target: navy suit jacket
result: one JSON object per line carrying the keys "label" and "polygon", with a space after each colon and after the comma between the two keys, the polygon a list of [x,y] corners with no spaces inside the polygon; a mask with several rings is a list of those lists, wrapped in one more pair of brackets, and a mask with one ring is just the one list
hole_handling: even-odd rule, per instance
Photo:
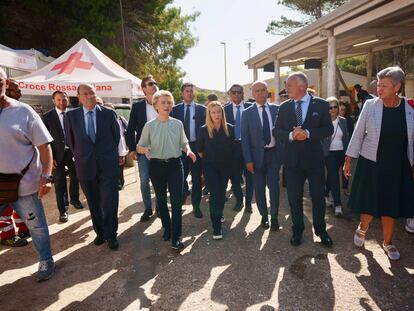
{"label": "navy suit jacket", "polygon": [[297,124],[295,109],[295,103],[292,99],[280,105],[279,113],[273,133],[273,135],[284,143],[285,149],[284,166],[289,167],[312,168],[324,165],[324,156],[322,142],[325,138],[331,136],[334,130],[329,112],[329,106],[328,102],[321,98],[311,96],[310,102],[306,117],[304,122],[301,128],[309,130],[310,138],[303,141],[289,141],[289,134]]}
{"label": "navy suit jacket", "polygon": [[51,147],[53,155],[53,158],[59,166],[61,164],[64,158],[65,146],[65,139],[62,127],[59,118],[58,114],[55,108],[54,108],[42,115],[42,119],[46,127],[53,138],[53,140],[51,143]]}
{"label": "navy suit jacket", "polygon": [[129,151],[135,151],[140,138],[144,126],[147,121],[146,108],[146,98],[133,104],[131,110],[127,129],[125,135],[126,142],[128,147]]}
{"label": "navy suit jacket", "polygon": [[[233,106],[231,102],[228,102],[224,107],[224,109],[226,117],[226,121],[229,123],[233,125],[235,125],[235,122],[233,110]],[[251,106],[251,103],[246,103],[246,102],[243,104],[244,108],[245,109],[246,109]]]}
{"label": "navy suit jacket", "polygon": [[84,119],[83,108],[79,107],[66,113],[65,121],[66,143],[74,154],[76,171],[79,181],[89,181],[98,177],[113,178],[117,178],[119,174],[118,147],[120,136],[119,126],[116,113],[112,110],[96,105],[96,134],[95,145],[90,139],[86,131]]}
{"label": "navy suit jacket", "polygon": [[[195,103],[195,115],[194,113],[195,127],[196,137],[198,137],[198,133],[200,128],[205,124],[206,114],[206,106]],[[176,105],[175,105],[172,110],[171,112],[171,116],[179,120],[184,124],[184,114],[185,116],[184,109],[184,103],[180,103]],[[190,140],[189,136],[187,140]]]}
{"label": "navy suit jacket", "polygon": [[[264,159],[264,143],[262,123],[261,123],[258,109],[255,103],[248,108],[242,113],[241,138],[241,142],[245,163],[253,163],[255,167],[261,167]],[[272,119],[270,126],[272,128],[273,124],[275,124],[278,114],[279,106],[274,104],[269,104],[269,107]],[[275,156],[273,157],[275,164],[279,161],[281,161],[280,156],[283,148],[281,144],[276,141]]]}

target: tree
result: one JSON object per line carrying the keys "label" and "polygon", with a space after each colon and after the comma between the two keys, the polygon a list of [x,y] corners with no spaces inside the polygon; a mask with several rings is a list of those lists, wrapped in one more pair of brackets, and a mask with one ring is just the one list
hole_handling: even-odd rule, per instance
{"label": "tree", "polygon": [[126,39],[126,54],[123,50],[120,11],[119,1],[107,0],[79,0],[75,1],[65,0],[2,0],[0,4],[0,29],[8,31],[0,31],[0,42],[13,48],[40,48],[47,49],[54,58],[59,56],[83,37],[87,39],[99,49],[116,62],[123,66],[123,58],[127,58],[128,70],[139,77],[151,74],[160,82],[161,86],[171,90],[175,95],[179,95],[179,87],[184,74],[177,64],[177,60],[182,59],[190,48],[196,44],[197,40],[190,32],[190,24],[199,16],[198,12],[188,15],[182,15],[180,8],[169,6],[174,0],[122,0],[122,4]]}
{"label": "tree", "polygon": [[270,23],[267,28],[266,32],[277,35],[281,35],[285,36],[289,35],[293,33],[299,29],[311,23],[320,18],[325,14],[340,6],[346,2],[346,0],[279,0],[278,4],[285,6],[289,8],[297,11],[302,14],[301,20],[294,20],[284,16],[281,16],[279,20],[275,20]]}

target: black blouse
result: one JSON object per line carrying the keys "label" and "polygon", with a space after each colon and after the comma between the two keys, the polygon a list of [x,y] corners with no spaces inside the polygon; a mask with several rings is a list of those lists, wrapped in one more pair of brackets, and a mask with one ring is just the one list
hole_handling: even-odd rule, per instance
{"label": "black blouse", "polygon": [[229,132],[229,136],[227,136],[222,127],[218,131],[214,130],[213,138],[210,138],[208,134],[207,126],[205,125],[201,127],[198,133],[197,144],[197,151],[204,154],[203,161],[211,163],[218,163],[231,162],[233,153],[234,143],[234,128],[231,124],[227,123],[227,127]]}

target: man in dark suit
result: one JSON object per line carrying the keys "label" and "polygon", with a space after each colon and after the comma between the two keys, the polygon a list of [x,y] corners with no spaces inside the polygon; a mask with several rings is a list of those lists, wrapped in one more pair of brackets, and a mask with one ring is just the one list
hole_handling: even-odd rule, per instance
{"label": "man in dark suit", "polygon": [[232,190],[236,198],[236,202],[233,210],[240,211],[243,206],[243,195],[241,187],[242,175],[243,173],[244,175],[246,187],[245,206],[245,211],[251,213],[252,211],[251,204],[253,193],[253,186],[252,175],[246,168],[244,164],[243,154],[241,144],[241,123],[243,112],[252,105],[249,103],[244,103],[243,98],[243,87],[238,84],[233,84],[228,93],[230,101],[224,107],[226,117],[226,121],[234,126],[235,134],[235,149],[233,155],[233,162],[232,173],[230,178],[232,186]]}
{"label": "man in dark suit", "polygon": [[329,113],[329,105],[325,100],[309,95],[307,91],[308,79],[304,73],[298,72],[289,75],[286,84],[286,90],[291,100],[281,105],[275,128],[273,132],[275,137],[283,142],[285,146],[285,163],[288,198],[291,209],[293,235],[290,241],[292,245],[300,245],[304,229],[303,210],[303,203],[304,181],[308,179],[312,201],[313,223],[315,234],[320,237],[323,245],[330,246],[334,243],[326,231],[325,214],[324,187],[325,182],[324,159],[322,144],[323,139],[333,134],[333,127]]}
{"label": "man in dark suit", "polygon": [[106,240],[110,249],[116,250],[119,245],[117,240],[118,216],[117,217],[119,198],[118,187],[119,165],[118,146],[120,138],[120,131],[116,113],[112,110],[97,105],[95,89],[92,85],[81,84],[78,88],[78,97],[81,107],[67,112],[65,122],[66,142],[74,154],[76,171],[83,191],[87,199],[94,229],[97,235],[94,241],[94,245],[102,245]]}
{"label": "man in dark suit", "polygon": [[244,159],[247,170],[252,174],[256,201],[261,217],[262,215],[261,226],[266,229],[269,228],[268,211],[266,195],[266,186],[268,187],[270,195],[270,201],[271,227],[272,231],[279,231],[278,217],[279,199],[279,171],[282,163],[281,157],[283,150],[281,144],[276,142],[275,138],[272,135],[272,127],[276,120],[279,106],[275,105],[271,105],[267,104],[268,92],[266,81],[255,81],[252,86],[252,94],[255,100],[251,107],[247,108],[244,112],[242,117],[241,132],[241,141]]}
{"label": "man in dark suit", "polygon": [[141,86],[146,97],[132,105],[130,116],[127,129],[125,136],[129,151],[129,156],[138,162],[138,166],[140,179],[140,188],[145,210],[140,220],[142,222],[148,221],[153,214],[152,207],[150,185],[150,175],[149,170],[150,166],[150,162],[144,154],[138,154],[135,150],[141,136],[142,130],[146,122],[151,120],[158,116],[158,115],[152,105],[152,98],[154,94],[158,89],[156,81],[151,74],[142,79]]}
{"label": "man in dark suit", "polygon": [[60,222],[68,222],[68,197],[65,167],[67,167],[70,179],[69,190],[70,202],[76,209],[82,209],[83,207],[79,199],[79,184],[73,159],[73,155],[69,148],[65,143],[64,124],[64,117],[67,111],[68,97],[66,93],[59,91],[55,91],[52,95],[52,99],[55,107],[41,116],[46,127],[53,138],[51,145],[53,154],[54,178],[56,201],[60,216],[59,217]]}
{"label": "man in dark suit", "polygon": [[188,191],[188,186],[186,180],[187,176],[191,172],[192,187],[191,196],[194,216],[201,219],[203,215],[200,209],[201,193],[201,176],[202,170],[201,159],[198,154],[196,146],[196,141],[200,127],[205,124],[205,119],[206,107],[194,102],[194,85],[190,83],[184,83],[181,88],[182,94],[183,102],[178,104],[173,107],[171,114],[172,117],[178,119],[183,122],[185,133],[188,139],[192,151],[196,154],[197,158],[196,162],[193,162],[190,158],[183,154],[182,158],[184,169],[184,199]]}

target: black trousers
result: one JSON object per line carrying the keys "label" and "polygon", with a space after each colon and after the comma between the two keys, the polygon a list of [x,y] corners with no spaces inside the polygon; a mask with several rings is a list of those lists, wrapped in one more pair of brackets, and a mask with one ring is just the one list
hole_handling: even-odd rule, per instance
{"label": "black trousers", "polygon": [[80,181],[81,186],[87,200],[91,215],[94,230],[98,236],[102,236],[105,240],[116,238],[118,225],[118,211],[119,197],[117,176],[109,177],[111,176],[103,176],[98,174],[95,180]]}
{"label": "black trousers", "polygon": [[303,201],[304,183],[306,179],[308,179],[312,201],[312,209],[313,225],[316,236],[326,231],[325,214],[325,203],[324,196],[325,176],[324,167],[322,166],[309,169],[305,169],[300,167],[291,167],[285,166],[288,198],[291,209],[291,214],[293,226],[292,227],[294,233],[301,234],[304,230],[303,205]]}
{"label": "black trousers", "polygon": [[79,201],[79,182],[77,177],[74,163],[72,158],[72,154],[68,151],[64,152],[64,156],[63,161],[53,170],[55,191],[57,205],[60,215],[62,215],[67,212],[68,208],[68,199],[67,182],[65,170],[65,166],[67,166],[70,179],[69,188],[70,201],[75,202]]}
{"label": "black trousers", "polygon": [[241,187],[241,182],[242,174],[244,175],[246,188],[245,201],[246,205],[251,205],[253,194],[253,188],[254,190],[253,183],[252,174],[246,169],[242,152],[241,144],[238,141],[235,145],[233,155],[233,160],[231,164],[232,169],[230,177],[231,182],[232,186],[232,190],[238,202],[243,202],[243,195]]}
{"label": "black trousers", "polygon": [[[172,159],[165,160],[151,159],[150,164],[150,178],[154,188],[156,196],[157,207],[160,213],[161,221],[165,232],[171,232],[172,240],[173,244],[178,241],[182,233],[182,206],[183,184],[183,166],[180,158],[170,158]],[[171,219],[167,204],[167,188],[169,190],[172,215]]]}
{"label": "black trousers", "polygon": [[231,163],[218,163],[204,162],[203,165],[204,171],[204,175],[207,181],[209,187],[210,195],[209,200],[210,216],[213,228],[216,231],[221,229],[221,222],[220,220],[223,215],[223,211],[225,203],[225,197],[228,180],[231,172]]}
{"label": "black trousers", "polygon": [[325,196],[329,196],[330,191],[334,200],[334,206],[338,206],[341,205],[340,184],[340,175],[341,177],[339,170],[343,167],[345,154],[343,150],[337,151],[329,151],[328,157],[325,157],[325,164],[327,171],[327,175],[325,189]]}
{"label": "black trousers", "polygon": [[201,188],[202,161],[197,152],[196,144],[197,143],[193,142],[189,144],[191,149],[197,157],[195,164],[190,158],[185,155],[181,157],[183,167],[184,177],[184,190],[188,191],[188,184],[186,181],[187,177],[191,172],[191,179],[192,183],[191,196],[192,204],[193,208],[199,208],[201,200]]}

